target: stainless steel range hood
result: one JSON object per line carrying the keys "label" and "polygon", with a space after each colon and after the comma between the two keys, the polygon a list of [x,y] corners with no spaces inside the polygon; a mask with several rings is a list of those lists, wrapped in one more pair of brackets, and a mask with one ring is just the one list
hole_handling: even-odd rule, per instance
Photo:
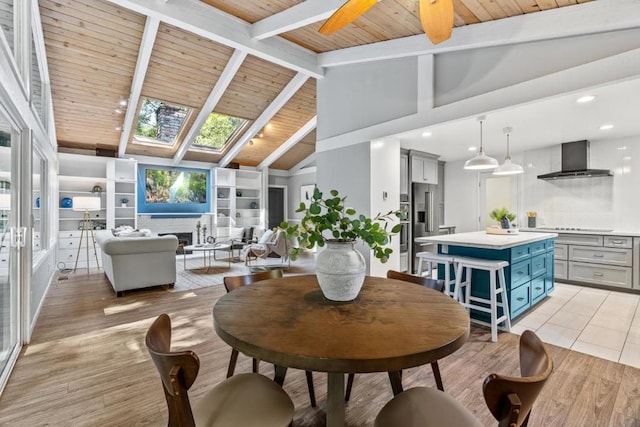
{"label": "stainless steel range hood", "polygon": [[589,141],[584,140],[566,143],[561,144],[562,154],[561,162],[562,164],[562,171],[554,172],[537,176],[538,179],[549,180],[561,179],[578,178],[609,177],[614,175],[610,170],[602,169],[589,169]]}

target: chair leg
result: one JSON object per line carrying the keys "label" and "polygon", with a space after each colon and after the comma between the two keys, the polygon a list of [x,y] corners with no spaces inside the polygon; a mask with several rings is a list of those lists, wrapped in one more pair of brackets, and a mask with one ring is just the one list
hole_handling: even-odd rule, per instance
{"label": "chair leg", "polygon": [[389,371],[388,374],[392,388],[394,396],[395,396],[403,391],[402,380],[402,371]]}
{"label": "chair leg", "polygon": [[346,388],[345,398],[345,402],[349,401],[352,388],[355,376],[355,374],[351,373],[348,376]]}
{"label": "chair leg", "polygon": [[252,372],[255,373],[259,373],[259,366],[260,360],[255,358],[253,358],[252,365]]}
{"label": "chair leg", "polygon": [[234,373],[235,368],[237,361],[239,352],[237,350],[233,349],[232,350],[227,373],[227,378],[230,378]]}
{"label": "chair leg", "polygon": [[305,371],[307,384],[309,393],[310,403],[311,407],[315,408],[316,407],[316,403],[314,386],[312,372],[310,371]]}
{"label": "chair leg", "polygon": [[437,387],[440,391],[444,391],[443,385],[440,373],[439,366],[437,361],[431,363],[431,365],[435,380]]}

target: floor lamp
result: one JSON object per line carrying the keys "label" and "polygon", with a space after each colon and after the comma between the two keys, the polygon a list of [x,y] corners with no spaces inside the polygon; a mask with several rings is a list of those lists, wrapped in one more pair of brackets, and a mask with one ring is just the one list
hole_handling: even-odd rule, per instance
{"label": "floor lamp", "polygon": [[77,255],[73,271],[76,271],[82,244],[83,237],[85,237],[86,243],[87,259],[87,273],[89,273],[89,235],[91,235],[91,240],[93,244],[95,258],[98,269],[99,265],[92,223],[90,215],[90,211],[99,211],[101,208],[101,197],[82,196],[72,197],[72,209],[75,211],[84,211],[81,228],[81,232]]}

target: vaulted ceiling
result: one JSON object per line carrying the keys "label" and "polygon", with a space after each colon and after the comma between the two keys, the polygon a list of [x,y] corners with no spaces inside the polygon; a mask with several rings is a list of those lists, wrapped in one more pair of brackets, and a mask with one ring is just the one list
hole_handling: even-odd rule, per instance
{"label": "vaulted ceiling", "polygon": [[[382,0],[355,22],[328,37],[317,32],[321,24],[345,0],[165,0],[39,0],[51,85],[58,146],[68,148],[113,150],[121,156],[137,154],[173,159],[176,164],[183,159],[217,163],[223,166],[229,163],[288,170],[305,161],[315,150],[316,80],[324,74],[319,57],[327,52],[417,35],[424,37],[418,14],[417,0]],[[143,97],[188,107],[192,110],[174,146],[161,147],[133,143],[133,131]],[[454,0],[455,28],[587,2],[583,0]],[[189,146],[211,111],[248,120],[248,124],[228,148],[218,153],[189,150]],[[128,100],[128,107],[120,114],[115,112],[121,100]]]}

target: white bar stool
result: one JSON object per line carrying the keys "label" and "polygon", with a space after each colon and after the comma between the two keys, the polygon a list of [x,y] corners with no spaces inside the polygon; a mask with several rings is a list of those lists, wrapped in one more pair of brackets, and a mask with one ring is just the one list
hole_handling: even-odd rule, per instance
{"label": "white bar stool", "polygon": [[[429,278],[432,278],[432,263],[436,263],[436,269],[438,264],[443,264],[445,269],[445,293],[451,297],[456,298],[455,288],[451,291],[451,285],[455,286],[456,280],[455,281],[456,273],[455,275],[456,264],[453,256],[424,251],[417,253],[416,256],[418,259],[417,275],[422,277],[423,269],[423,262],[426,262],[427,269],[427,274]],[[454,277],[451,279],[451,266],[454,266]]]}
{"label": "white bar stool", "polygon": [[[477,259],[479,258],[461,257],[455,256],[454,259],[457,265],[455,287],[455,297],[466,309],[473,309],[491,314],[491,334],[493,342],[497,342],[497,333],[498,325],[504,322],[506,331],[509,332],[511,327],[510,316],[508,301],[506,294],[506,284],[504,272],[504,268],[509,265],[508,261]],[[473,269],[488,271],[490,276],[490,282],[489,287],[490,299],[471,296],[471,277]],[[503,308],[503,315],[498,318],[498,307]],[[466,281],[462,282],[463,272],[466,268]],[[465,286],[465,295],[463,300],[461,287]],[[500,295],[500,302],[497,301],[497,295]],[[496,283],[496,274],[498,277],[498,283]],[[476,304],[482,303],[486,305]]]}

